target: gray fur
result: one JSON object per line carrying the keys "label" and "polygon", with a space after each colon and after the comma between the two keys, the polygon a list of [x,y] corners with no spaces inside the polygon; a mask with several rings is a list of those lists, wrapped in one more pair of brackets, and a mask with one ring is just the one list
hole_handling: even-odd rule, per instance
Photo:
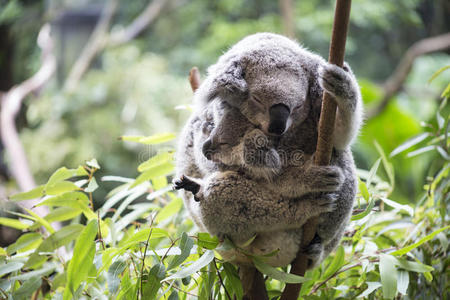
{"label": "gray fur", "polygon": [[[279,35],[264,33],[250,36],[239,42],[221,57],[216,64],[209,68],[208,75],[195,95],[196,111],[183,131],[178,153],[177,176],[190,175],[201,187],[198,204],[189,193],[182,194],[186,205],[198,227],[216,234],[229,234],[236,239],[244,232],[243,240],[257,231],[257,237],[249,247],[255,254],[281,246],[279,256],[272,259],[271,265],[286,265],[286,260],[294,258],[301,236],[301,227],[306,218],[314,215],[307,206],[317,200],[313,209],[320,210],[322,198],[328,199],[332,195],[337,195],[336,211],[321,213],[318,234],[320,242],[305,250],[310,256],[313,263],[317,263],[337,246],[342,236],[350,215],[356,192],[355,168],[349,146],[357,134],[362,121],[362,107],[360,94],[355,77],[347,65],[342,69],[327,63],[321,58],[288,39]],[[205,137],[197,134],[202,122],[211,116],[211,104],[216,101],[225,102],[239,111],[253,126],[245,125],[241,135],[237,135],[233,125],[211,134],[217,138],[227,139],[229,132],[236,134],[235,142],[229,149],[234,150],[236,154],[245,153],[246,148],[252,148],[252,143],[245,143],[245,135],[266,136],[268,146],[263,152],[266,160],[257,159],[262,165],[255,164],[238,155],[232,155],[238,162],[223,156],[214,163],[199,155],[199,145],[204,143]],[[313,166],[312,161],[317,141],[317,125],[320,114],[321,100],[324,89],[335,96],[338,106],[334,140],[334,149],[331,165],[326,167]],[[289,108],[290,113],[283,135],[275,137],[270,136],[269,127],[271,120],[270,107],[281,103]],[[274,156],[274,146],[281,162],[281,170]],[[303,218],[293,213],[291,209],[302,212]],[[239,254],[235,252],[233,260],[240,262]],[[283,236],[283,240],[276,241],[277,236]],[[266,172],[252,172],[255,168]],[[283,260],[281,254],[288,256]],[[333,192],[328,194],[316,192]]]}

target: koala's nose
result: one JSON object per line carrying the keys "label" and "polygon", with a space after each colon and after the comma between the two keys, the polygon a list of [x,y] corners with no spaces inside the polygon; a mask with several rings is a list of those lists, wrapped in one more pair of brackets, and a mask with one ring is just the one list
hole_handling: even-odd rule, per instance
{"label": "koala's nose", "polygon": [[209,139],[205,141],[202,147],[202,152],[205,157],[209,160],[211,160],[212,156],[212,155],[215,150],[213,147],[213,143],[212,143],[211,139]]}
{"label": "koala's nose", "polygon": [[270,121],[269,124],[268,131],[270,134],[279,135],[283,134],[286,128],[288,117],[289,119],[290,112],[289,108],[286,105],[282,104],[277,104],[270,107],[269,112]]}

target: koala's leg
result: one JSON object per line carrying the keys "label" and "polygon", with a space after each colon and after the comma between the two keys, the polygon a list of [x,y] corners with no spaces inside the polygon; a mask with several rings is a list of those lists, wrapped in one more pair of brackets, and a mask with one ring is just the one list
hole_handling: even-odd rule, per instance
{"label": "koala's leg", "polygon": [[335,124],[334,135],[334,148],[341,150],[347,148],[352,142],[358,133],[359,130],[362,123],[363,110],[360,90],[355,77],[352,72],[349,66],[345,63],[343,68],[327,63],[319,68],[319,83],[322,88],[334,96],[336,100],[338,108]]}

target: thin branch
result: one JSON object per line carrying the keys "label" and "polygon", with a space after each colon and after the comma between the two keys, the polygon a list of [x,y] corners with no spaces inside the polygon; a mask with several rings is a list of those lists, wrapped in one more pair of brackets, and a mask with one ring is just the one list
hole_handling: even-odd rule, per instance
{"label": "thin branch", "polygon": [[169,2],[168,0],[152,0],[140,15],[127,27],[119,31],[112,33],[109,38],[107,46],[110,47],[115,47],[130,41],[136,37],[145,29],[152,23],[154,22],[161,13],[164,8],[166,7]]}
{"label": "thin branch", "polygon": [[279,6],[282,18],[283,27],[284,29],[284,35],[289,36],[287,37],[293,38],[295,37],[294,28],[294,8],[293,1],[291,0],[279,0]]}
{"label": "thin branch", "polygon": [[64,90],[73,91],[83,75],[87,70],[96,56],[105,46],[111,21],[118,5],[118,0],[110,0],[106,5],[98,22],[92,34],[83,50],[71,69],[64,85]]}
{"label": "thin branch", "polygon": [[[56,69],[56,59],[53,53],[53,42],[50,34],[51,28],[49,24],[45,24],[40,31],[38,36],[37,43],[42,50],[42,61],[41,68],[29,79],[15,86],[9,91],[3,95],[1,100],[0,125],[0,130],[1,138],[9,157],[9,166],[13,176],[19,186],[20,190],[25,191],[32,189],[36,186],[24,149],[19,137],[15,123],[15,119],[26,96],[30,94],[38,91],[50,80]],[[38,200],[23,201],[23,206],[36,212],[38,215],[43,216],[49,212],[46,206],[34,207]]]}
{"label": "thin branch", "polygon": [[416,42],[408,49],[390,77],[384,82],[383,87],[384,93],[378,105],[367,112],[367,119],[371,119],[377,116],[385,109],[392,98],[402,87],[409,73],[416,58],[423,55],[439,51],[450,49],[450,33],[446,33],[438,36],[423,39]]}
{"label": "thin branch", "polygon": [[226,295],[229,300],[232,300],[230,295],[225,286],[221,276],[218,268],[216,262],[216,258],[213,259],[215,268],[221,285],[225,291]]}

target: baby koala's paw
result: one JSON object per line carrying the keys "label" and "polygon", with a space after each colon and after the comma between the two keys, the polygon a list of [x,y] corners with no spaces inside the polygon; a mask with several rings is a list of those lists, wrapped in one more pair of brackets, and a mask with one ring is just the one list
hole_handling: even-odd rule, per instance
{"label": "baby koala's paw", "polygon": [[353,75],[350,70],[349,66],[345,63],[343,69],[335,65],[327,63],[326,65],[320,66],[318,71],[319,75],[319,83],[321,87],[329,93],[333,95],[340,106],[345,105],[345,109],[355,110],[357,98],[358,91],[358,87]]}
{"label": "baby koala's paw", "polygon": [[345,180],[344,175],[340,167],[334,166],[311,166],[308,171],[310,172],[310,178],[312,179],[311,184],[316,191],[323,192],[334,192],[339,190]]}
{"label": "baby koala's paw", "polygon": [[316,198],[317,210],[316,212],[319,214],[323,213],[332,212],[336,210],[337,206],[338,194],[336,193],[324,193],[320,195],[319,195],[317,199]]}
{"label": "baby koala's paw", "polygon": [[179,178],[173,180],[173,188],[177,190],[184,189],[184,190],[192,192],[194,196],[194,200],[198,202],[200,200],[198,197],[199,192],[201,187],[201,185],[193,179],[185,175],[183,175]]}

